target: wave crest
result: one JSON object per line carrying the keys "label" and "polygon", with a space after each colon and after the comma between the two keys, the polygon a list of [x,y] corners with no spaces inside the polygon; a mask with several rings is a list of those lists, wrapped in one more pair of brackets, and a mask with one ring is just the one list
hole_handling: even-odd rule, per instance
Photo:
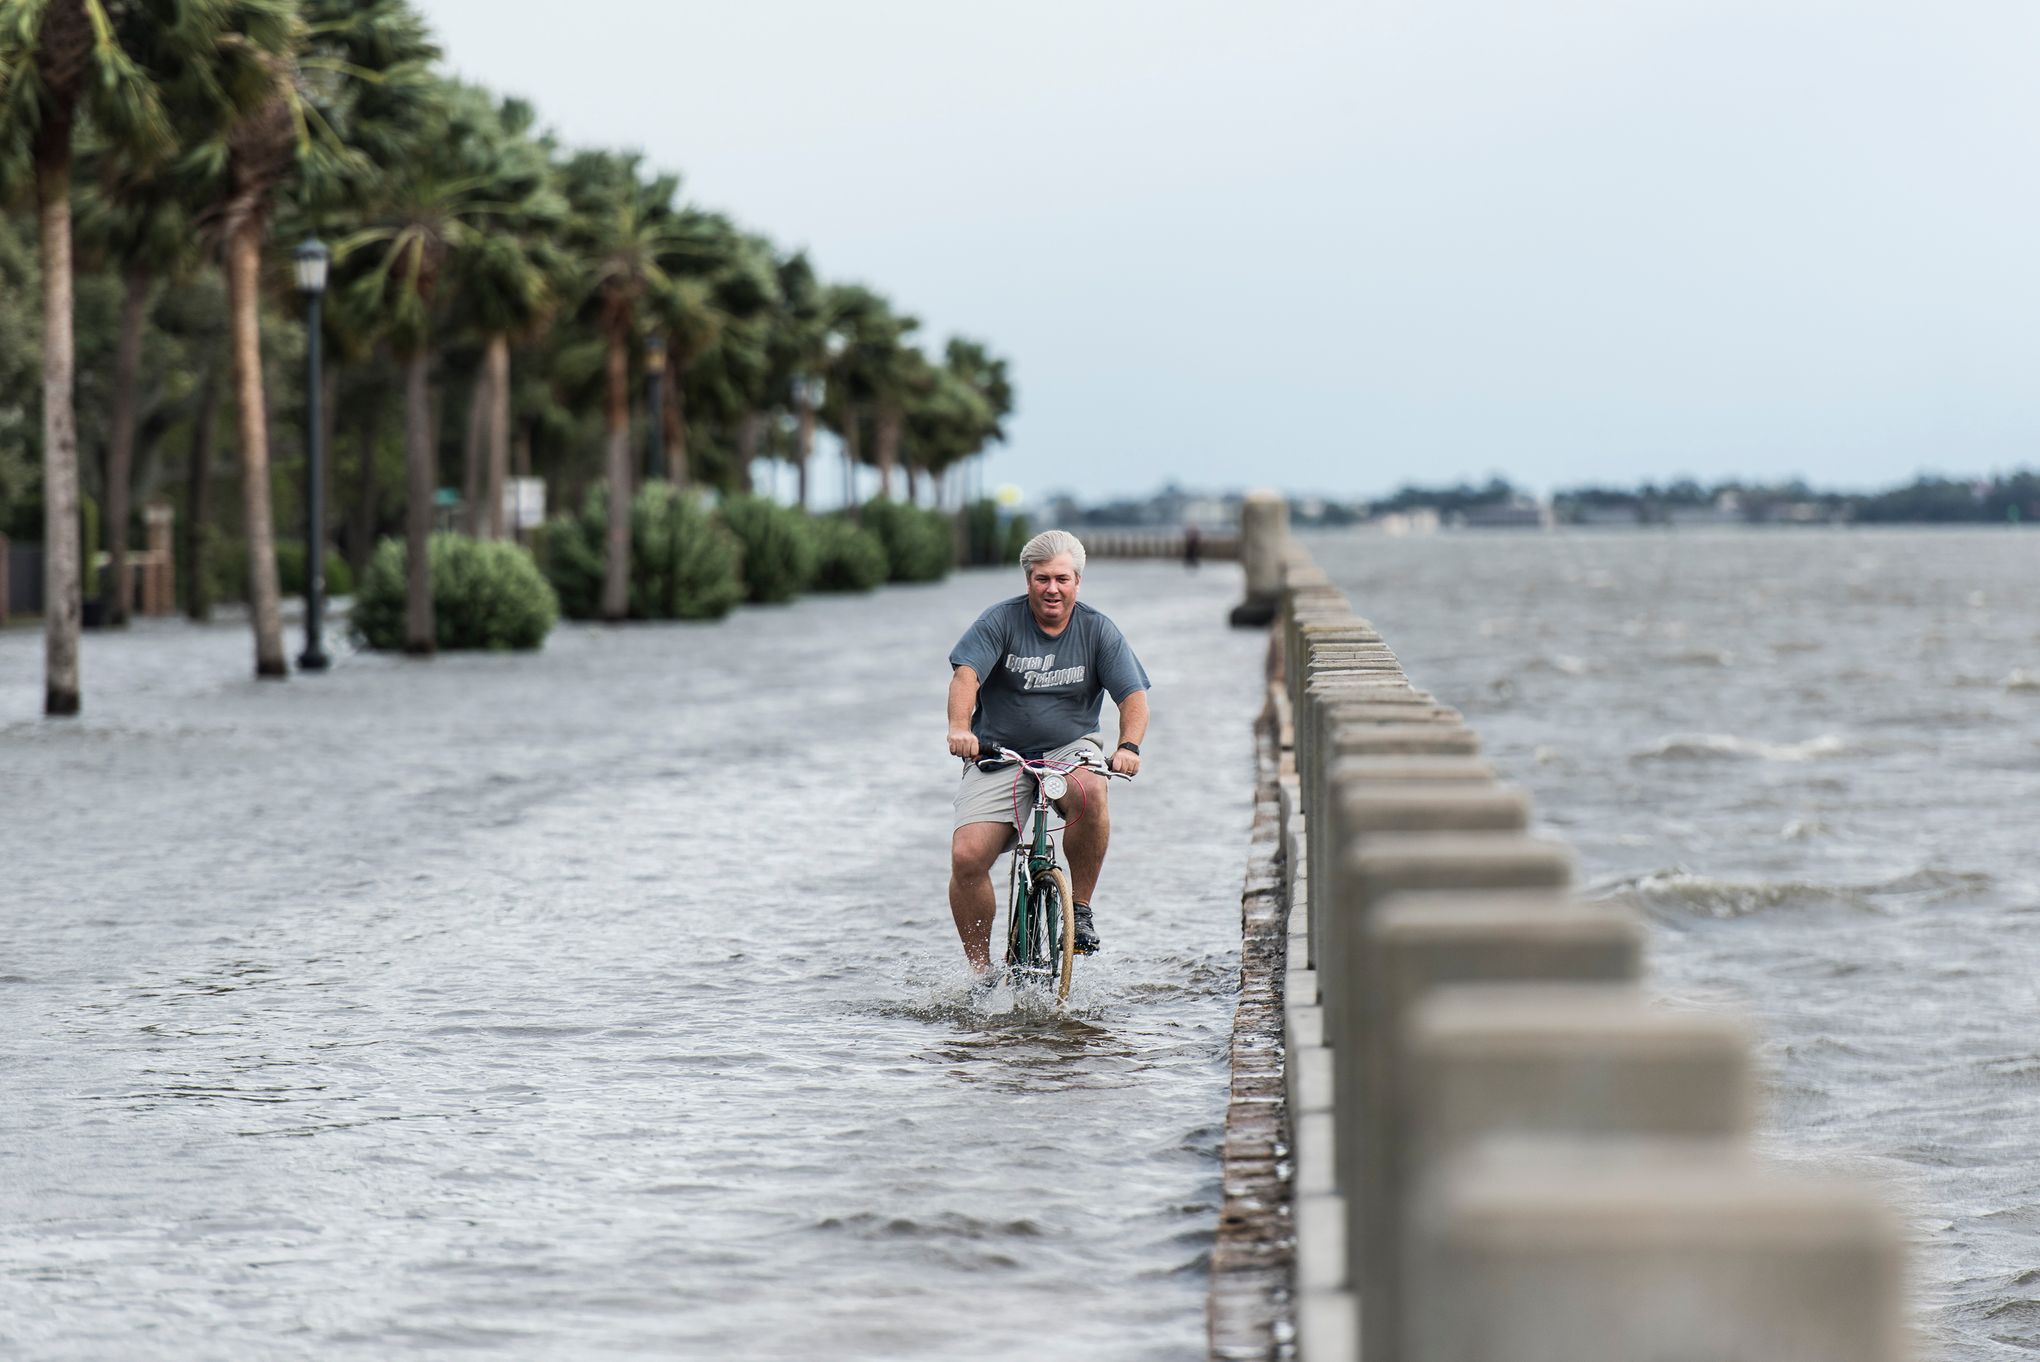
{"label": "wave crest", "polygon": [[1796,743],[1773,743],[1726,734],[1675,735],[1631,755],[1632,761],[1693,761],[1749,759],[1785,762],[1802,762],[1832,758],[1853,750],[1848,740],[1837,734],[1824,734]]}
{"label": "wave crest", "polygon": [[1592,887],[1591,898],[1629,902],[1653,913],[1732,919],[1782,907],[1839,906],[1873,911],[1881,898],[1907,898],[1937,901],[1974,896],[1988,891],[1996,882],[1989,873],[1923,865],[1903,874],[1862,885],[1840,885],[1806,881],[1734,881],[1697,874],[1680,865],[1605,881]]}
{"label": "wave crest", "polygon": [[1859,890],[1802,881],[1771,881],[1737,882],[1696,874],[1681,867],[1673,867],[1596,885],[1593,898],[1629,901],[1649,910],[1726,919],[1737,918],[1787,905],[1838,904],[1861,907],[1870,906]]}

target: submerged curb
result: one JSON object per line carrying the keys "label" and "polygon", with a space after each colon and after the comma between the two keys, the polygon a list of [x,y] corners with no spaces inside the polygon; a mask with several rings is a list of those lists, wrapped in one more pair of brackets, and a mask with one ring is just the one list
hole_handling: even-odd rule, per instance
{"label": "submerged curb", "polygon": [[1280,806],[1281,747],[1275,714],[1265,713],[1255,727],[1257,768],[1254,813],[1243,892],[1240,989],[1232,1036],[1230,1093],[1222,1151],[1223,1203],[1212,1258],[1207,1313],[1209,1356],[1222,1362],[1294,1358],[1292,1296],[1295,1245],[1284,1055],[1283,975],[1287,965],[1286,910]]}

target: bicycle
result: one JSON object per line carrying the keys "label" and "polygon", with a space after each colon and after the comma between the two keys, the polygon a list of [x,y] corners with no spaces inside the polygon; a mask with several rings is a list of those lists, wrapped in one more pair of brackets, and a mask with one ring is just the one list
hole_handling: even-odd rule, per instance
{"label": "bicycle", "polygon": [[[1075,935],[1074,903],[1067,876],[1058,862],[1057,851],[1048,822],[1051,803],[1069,793],[1068,773],[1081,768],[1112,778],[1131,780],[1133,775],[1111,770],[1102,757],[1091,752],[1074,761],[1029,758],[1002,746],[995,756],[975,758],[981,770],[991,771],[1015,764],[1015,825],[1017,829],[1020,781],[1023,773],[1035,777],[1035,794],[1030,841],[1025,848],[1017,844],[1012,852],[1008,920],[1007,965],[1016,979],[1052,983],[1057,1004],[1067,999],[1073,970]],[[1066,818],[1063,829],[1076,819]]]}

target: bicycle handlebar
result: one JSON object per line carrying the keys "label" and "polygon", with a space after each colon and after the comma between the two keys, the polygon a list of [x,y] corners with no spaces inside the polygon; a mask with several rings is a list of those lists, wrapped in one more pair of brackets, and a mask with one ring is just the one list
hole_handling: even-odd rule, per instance
{"label": "bicycle handlebar", "polygon": [[1107,777],[1131,780],[1135,774],[1112,770],[1104,757],[1094,753],[1086,754],[1066,763],[1045,758],[1031,759],[1016,751],[1001,746],[995,754],[989,756],[981,751],[978,757],[961,759],[978,765],[980,769],[988,771],[1016,763],[1031,771],[1061,771],[1079,768],[1090,770]]}

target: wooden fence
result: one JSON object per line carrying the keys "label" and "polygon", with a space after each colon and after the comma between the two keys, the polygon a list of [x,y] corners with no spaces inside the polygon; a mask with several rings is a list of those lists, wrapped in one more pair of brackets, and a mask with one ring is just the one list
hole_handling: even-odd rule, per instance
{"label": "wooden fence", "polygon": [[[175,558],[173,550],[174,512],[168,505],[152,505],[144,509],[145,548],[130,551],[127,557],[127,599],[134,615],[167,616],[176,611]],[[10,545],[6,535],[0,535],[0,625],[7,623],[10,613],[41,613],[45,580],[39,544]],[[96,581],[105,588],[109,554],[96,548],[90,553]],[[17,570],[10,573],[10,560]]]}

